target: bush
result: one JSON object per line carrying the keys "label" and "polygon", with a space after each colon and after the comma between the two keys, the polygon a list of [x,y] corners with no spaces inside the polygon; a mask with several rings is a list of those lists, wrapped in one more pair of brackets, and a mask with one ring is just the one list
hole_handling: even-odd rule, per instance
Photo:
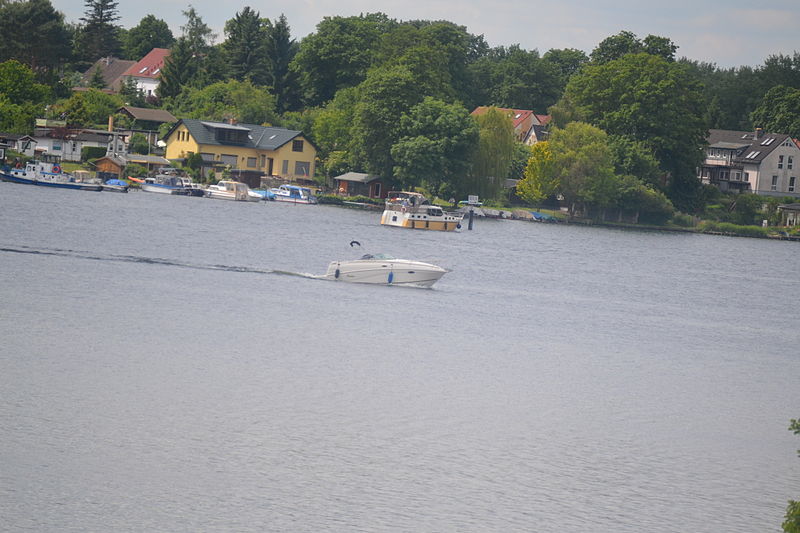
{"label": "bush", "polygon": [[699,229],[704,232],[717,232],[726,234],[750,237],[767,237],[770,229],[759,226],[748,226],[732,224],[733,223],[722,222],[704,221],[699,225]]}
{"label": "bush", "polygon": [[103,147],[93,147],[87,146],[81,149],[81,162],[87,162],[88,160],[101,158],[106,155],[107,149]]}
{"label": "bush", "polygon": [[669,222],[674,225],[681,227],[689,228],[694,226],[694,220],[692,216],[682,213],[675,213]]}
{"label": "bush", "polygon": [[344,200],[342,197],[335,195],[327,194],[317,196],[319,204],[343,205]]}

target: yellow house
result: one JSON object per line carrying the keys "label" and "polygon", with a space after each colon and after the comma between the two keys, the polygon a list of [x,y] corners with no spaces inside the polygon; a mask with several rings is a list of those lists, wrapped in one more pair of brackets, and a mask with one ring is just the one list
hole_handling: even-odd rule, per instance
{"label": "yellow house", "polygon": [[316,147],[298,131],[250,124],[234,124],[187,119],[180,119],[170,130],[163,139],[166,144],[166,158],[171,160],[184,158],[195,153],[199,153],[208,166],[225,167],[235,170],[259,172],[266,176],[274,176],[288,180],[301,179],[308,180],[313,179],[315,169]]}

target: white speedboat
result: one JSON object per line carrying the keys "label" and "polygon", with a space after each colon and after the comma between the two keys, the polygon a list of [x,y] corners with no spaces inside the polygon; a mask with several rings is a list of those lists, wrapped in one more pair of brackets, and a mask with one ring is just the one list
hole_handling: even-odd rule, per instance
{"label": "white speedboat", "polygon": [[250,195],[248,185],[244,183],[228,180],[222,180],[216,185],[210,185],[205,191],[206,197],[220,199],[243,201],[258,201],[262,198]]}
{"label": "white speedboat", "polygon": [[403,191],[390,191],[387,197],[385,207],[381,220],[382,225],[392,226],[415,229],[421,229],[441,231],[454,231],[461,228],[461,222],[464,214],[456,213],[447,213],[441,207],[431,204],[429,200],[420,193]]}
{"label": "white speedboat", "polygon": [[378,284],[385,285],[406,285],[422,287],[430,287],[449,271],[439,266],[423,262],[403,259],[398,259],[386,254],[367,254],[356,260],[340,261],[331,262],[324,277],[326,279],[356,283]]}

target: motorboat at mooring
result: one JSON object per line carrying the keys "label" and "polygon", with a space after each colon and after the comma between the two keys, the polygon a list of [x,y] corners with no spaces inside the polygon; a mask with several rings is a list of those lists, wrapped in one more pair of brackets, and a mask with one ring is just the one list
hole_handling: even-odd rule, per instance
{"label": "motorboat at mooring", "polygon": [[215,185],[210,185],[205,191],[206,197],[210,198],[241,201],[260,201],[261,197],[257,195],[251,195],[250,190],[247,184],[240,182],[228,180],[221,180]]}
{"label": "motorboat at mooring", "polygon": [[442,231],[454,231],[461,228],[461,222],[464,214],[458,213],[447,213],[440,207],[432,204],[424,195],[415,192],[399,191],[392,191],[388,193],[381,221],[381,225],[386,225],[406,228]]}
{"label": "motorboat at mooring", "polygon": [[281,202],[285,202],[303,204],[317,204],[318,201],[309,188],[302,187],[294,185],[285,184],[278,187],[268,189],[266,192],[266,199]]}
{"label": "motorboat at mooring", "polygon": [[423,262],[396,258],[386,254],[365,254],[360,259],[344,261],[331,261],[323,278],[338,281],[342,281],[354,283],[430,287],[450,270],[432,264]]}
{"label": "motorboat at mooring", "polygon": [[4,167],[0,170],[0,179],[3,181],[49,187],[94,191],[103,191],[103,185],[98,179],[87,182],[81,181],[71,174],[63,172],[59,164],[54,162],[30,161],[23,168],[21,164],[14,168]]}

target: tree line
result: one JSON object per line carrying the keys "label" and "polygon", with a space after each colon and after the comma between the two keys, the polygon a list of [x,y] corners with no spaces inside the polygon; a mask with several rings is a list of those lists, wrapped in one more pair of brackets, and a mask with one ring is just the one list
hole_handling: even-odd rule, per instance
{"label": "tree line", "polygon": [[[13,74],[0,80],[0,130],[29,133],[35,116],[62,118],[75,127],[101,123],[122,104],[168,108],[175,116],[279,125],[303,131],[319,148],[319,169],[329,177],[351,169],[380,175],[403,187],[422,187],[445,198],[475,194],[500,200],[506,178],[523,178],[519,196],[533,203],[561,197],[576,211],[660,219],[674,208],[691,213],[703,208],[710,195],[695,178],[708,128],[751,130],[755,127],[800,136],[800,54],[769,56],[762,66],[725,69],[675,56],[678,48],[668,37],[650,35],[641,38],[626,30],[602,40],[589,54],[575,49],[525,50],[518,46],[491,47],[483,37],[449,21],[395,20],[382,13],[325,17],[311,34],[297,42],[284,15],[269,19],[247,6],[225,22],[223,37],[217,36],[191,5],[183,12],[185,23],[176,37],[163,20],[149,14],[130,30],[119,26],[116,0],[87,0],[81,22],[69,25],[48,0],[0,0],[0,31],[9,38],[0,52],[1,68]],[[128,83],[117,96],[98,91],[71,92],[82,71],[99,58],[110,56],[138,60],[154,47],[170,48],[156,97],[147,98]],[[516,142],[509,117],[497,111],[476,117],[469,114],[477,106],[531,110],[552,115],[551,140],[533,150]],[[97,75],[90,82],[99,89],[104,82]]]}

